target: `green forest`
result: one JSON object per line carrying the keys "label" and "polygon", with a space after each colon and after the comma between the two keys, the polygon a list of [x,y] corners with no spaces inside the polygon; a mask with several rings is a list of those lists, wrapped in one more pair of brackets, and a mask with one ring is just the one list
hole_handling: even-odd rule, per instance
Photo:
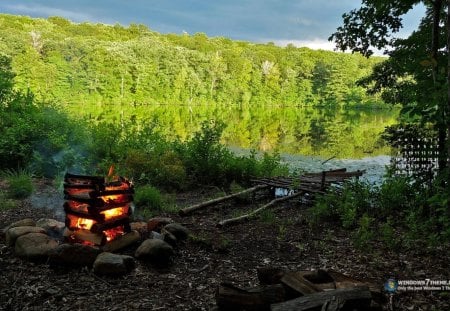
{"label": "green forest", "polygon": [[[0,19],[0,85],[0,168],[9,176],[20,178],[32,176],[56,178],[68,170],[80,173],[104,174],[112,164],[118,173],[132,178],[138,187],[151,187],[151,193],[182,191],[200,186],[215,186],[229,193],[232,186],[247,187],[253,178],[295,174],[283,163],[280,153],[346,158],[358,158],[389,153],[389,145],[379,138],[385,127],[397,123],[398,111],[385,109],[402,104],[401,121],[436,131],[442,119],[433,119],[433,110],[427,108],[428,114],[423,114],[416,104],[425,105],[425,97],[414,98],[414,83],[426,85],[427,78],[417,73],[427,66],[418,67],[412,62],[401,72],[402,57],[394,53],[389,58],[297,48],[230,40],[222,37],[209,38],[204,34],[160,34],[143,25],[132,24],[128,26],[85,23],[73,23],[61,17],[43,19],[1,14]],[[387,240],[392,239],[394,225],[405,227],[413,240],[426,231],[430,241],[447,240],[449,235],[446,202],[442,196],[442,175],[437,175],[435,188],[430,188],[416,176],[396,176],[389,170],[386,178],[377,185],[358,182],[319,198],[311,210],[310,221],[314,224],[335,217],[347,228],[357,229],[358,243],[363,246],[373,238],[372,223],[378,218],[385,227]],[[397,204],[407,213],[408,223],[390,218],[398,215]],[[247,155],[239,155],[229,150],[230,145],[248,149]],[[425,208],[419,211],[414,207],[418,204]],[[434,216],[424,221],[431,210]],[[416,115],[424,117],[421,124]]]}
{"label": "green forest", "polygon": [[[448,254],[450,235],[450,1],[393,1],[363,0],[360,7],[342,15],[342,25],[329,38],[341,52],[233,40],[225,37],[209,37],[204,33],[161,34],[142,24],[75,23],[62,17],[36,18],[0,13],[0,220],[5,237],[18,222],[35,218],[66,217],[62,227],[69,227],[69,199],[92,208],[113,202],[108,196],[94,199],[93,195],[127,183],[126,202],[114,202],[114,210],[127,203],[126,219],[110,218],[111,229],[98,222],[87,229],[85,222],[74,229],[95,240],[82,240],[86,247],[106,245],[106,232],[123,225],[119,238],[133,232],[142,244],[147,240],[162,241],[173,251],[163,271],[130,255],[135,272],[117,280],[86,268],[55,273],[46,253],[42,264],[29,266],[16,258],[17,244],[6,242],[0,245],[5,274],[0,281],[6,284],[14,280],[11,287],[0,291],[9,309],[29,309],[48,302],[57,308],[88,308],[102,301],[102,307],[150,298],[146,309],[190,310],[189,300],[207,300],[208,308],[195,306],[203,311],[215,304],[214,288],[232,275],[239,281],[226,284],[256,284],[250,273],[262,267],[284,282],[285,276],[303,275],[283,268],[347,270],[355,277],[375,280],[380,285],[374,297],[373,310],[410,310],[410,296],[385,287],[397,280],[449,280]],[[402,27],[402,17],[420,3],[426,9],[418,28],[407,38],[394,37]],[[414,292],[424,310],[438,300],[437,310],[448,310],[448,289]],[[104,179],[103,186],[87,184],[67,185],[69,174],[86,175],[87,180]],[[173,220],[187,230],[181,243],[164,231]],[[93,189],[77,202],[65,188]],[[334,298],[315,308],[342,308],[345,301]],[[60,231],[51,232],[62,244],[73,243]],[[287,295],[295,289],[271,282]],[[295,159],[303,157],[320,164],[314,167]],[[138,240],[122,245],[129,255]],[[373,56],[374,50],[385,50],[386,57]],[[42,210],[33,205],[41,199],[46,205]],[[124,281],[130,283],[129,291],[120,291]],[[64,291],[52,290],[63,283],[68,287]],[[373,180],[369,178],[376,168],[381,172]],[[52,280],[42,287],[39,278]],[[159,301],[173,300],[172,304],[154,304]],[[76,210],[79,220],[84,218],[82,210]],[[162,288],[159,298],[150,296]],[[62,283],[51,279],[64,276]],[[183,210],[197,211],[188,216]],[[150,226],[157,217],[160,224]],[[240,294],[247,291],[232,287]]]}
{"label": "green forest", "polygon": [[236,41],[221,37],[209,38],[201,32],[193,35],[159,34],[142,25],[132,24],[128,26],[85,23],[77,24],[60,17],[42,19],[0,14],[0,50],[12,58],[12,68],[15,73],[15,88],[24,91],[31,91],[37,99],[47,102],[56,102],[65,106],[78,108],[94,105],[145,105],[158,104],[181,105],[190,104],[262,105],[266,104],[289,105],[364,105],[382,103],[377,97],[366,95],[363,87],[357,86],[354,82],[370,73],[374,65],[380,62],[382,58],[367,58],[357,55],[311,50],[307,48],[297,48],[291,45],[284,48],[270,44],[258,44]]}

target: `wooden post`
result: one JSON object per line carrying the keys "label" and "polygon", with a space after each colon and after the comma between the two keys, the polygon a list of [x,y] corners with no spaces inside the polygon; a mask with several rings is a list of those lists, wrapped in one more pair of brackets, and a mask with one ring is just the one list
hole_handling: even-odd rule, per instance
{"label": "wooden post", "polygon": [[325,171],[322,171],[321,187],[321,190],[324,191],[325,189],[326,173]]}

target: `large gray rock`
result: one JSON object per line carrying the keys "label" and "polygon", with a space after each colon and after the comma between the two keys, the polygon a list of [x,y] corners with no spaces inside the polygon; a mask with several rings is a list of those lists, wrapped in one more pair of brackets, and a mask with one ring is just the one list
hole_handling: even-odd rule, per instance
{"label": "large gray rock", "polygon": [[48,235],[60,241],[63,237],[63,232],[65,228],[65,223],[55,220],[56,219],[41,218],[36,222],[36,226],[42,228],[46,230]]}
{"label": "large gray rock", "polygon": [[18,237],[30,233],[41,233],[45,234],[47,232],[43,228],[31,226],[21,226],[19,227],[13,227],[11,228],[6,232],[5,239],[8,246],[13,246],[15,243]]}
{"label": "large gray rock", "polygon": [[155,239],[164,240],[163,235],[155,231],[151,231],[153,232],[150,232],[149,237],[151,239]]}
{"label": "large gray rock", "polygon": [[124,255],[120,255],[107,252],[102,252],[104,253],[99,254],[96,259],[93,265],[93,269],[95,273],[105,275],[122,275],[127,273],[134,269],[135,265],[134,258],[130,256]]}
{"label": "large gray rock", "polygon": [[20,257],[30,259],[40,259],[48,256],[48,254],[58,246],[58,242],[47,235],[42,233],[29,233],[18,237],[15,244],[15,254]]}
{"label": "large gray rock", "polygon": [[167,243],[161,240],[157,239],[147,239],[139,246],[135,253],[135,257],[141,259],[148,261],[155,264],[165,266],[169,265],[171,259],[174,254],[173,248]]}
{"label": "large gray rock", "polygon": [[171,233],[163,229],[161,234],[162,240],[166,242],[172,246],[175,247],[177,246],[177,238]]}
{"label": "large gray rock", "polygon": [[163,234],[165,231],[169,232],[175,236],[177,240],[183,240],[188,238],[189,234],[189,230],[185,227],[180,224],[176,223],[172,223],[164,226],[162,232]]}
{"label": "large gray rock", "polygon": [[65,223],[58,221],[54,219],[45,218],[41,218],[36,222],[36,226],[39,227],[43,228],[46,230],[57,231],[62,232],[65,226]]}
{"label": "large gray rock", "polygon": [[57,247],[49,252],[49,258],[51,264],[62,264],[78,266],[86,266],[91,267],[98,256],[101,252],[98,248],[96,248],[86,245],[76,243],[74,244],[69,244],[65,243],[67,244],[62,244]]}
{"label": "large gray rock", "polygon": [[33,219],[29,218],[25,218],[27,219],[24,219],[17,221],[2,229],[2,234],[6,234],[6,233],[9,229],[14,227],[29,226],[35,226],[36,224],[36,223]]}

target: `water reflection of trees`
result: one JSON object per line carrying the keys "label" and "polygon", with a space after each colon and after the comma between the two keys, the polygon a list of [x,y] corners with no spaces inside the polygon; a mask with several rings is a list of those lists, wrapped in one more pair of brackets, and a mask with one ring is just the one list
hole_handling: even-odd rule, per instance
{"label": "water reflection of trees", "polygon": [[135,122],[148,122],[149,118],[157,120],[159,129],[164,135],[174,138],[186,139],[195,131],[199,129],[200,123],[205,120],[222,120],[227,126],[222,137],[223,142],[228,145],[249,149],[255,149],[264,151],[306,155],[333,156],[340,158],[359,158],[371,155],[375,156],[388,153],[389,149],[380,139],[380,134],[386,126],[395,123],[397,112],[393,110],[335,109],[326,109],[264,106],[266,107],[224,106],[165,106],[148,106],[120,111],[120,107],[110,107],[105,110],[90,112],[91,117],[96,114],[101,116],[95,118],[114,120],[121,118]]}

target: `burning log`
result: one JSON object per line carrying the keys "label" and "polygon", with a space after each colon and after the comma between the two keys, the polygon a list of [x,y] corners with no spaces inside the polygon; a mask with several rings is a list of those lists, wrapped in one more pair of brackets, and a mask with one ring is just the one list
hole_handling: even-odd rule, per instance
{"label": "burning log", "polygon": [[134,192],[132,184],[123,177],[119,177],[115,180],[106,182],[105,177],[96,176],[76,175],[67,173],[65,177],[64,192],[66,201],[63,206],[66,213],[65,225],[72,233],[67,239],[70,241],[85,242],[92,245],[102,246],[106,243],[115,239],[131,231],[129,220],[132,210],[131,206]]}
{"label": "burning log", "polygon": [[140,233],[135,230],[130,231],[132,232],[126,233],[111,241],[106,244],[102,249],[103,251],[108,252],[114,252],[118,250],[126,247],[140,240],[141,238]]}
{"label": "burning log", "polygon": [[72,243],[80,243],[92,245],[102,245],[106,243],[106,236],[102,234],[94,233],[88,230],[82,229],[76,230],[74,231],[66,229],[65,233],[64,231],[64,236],[66,240]]}
{"label": "burning log", "polygon": [[129,221],[128,217],[126,218],[120,219],[108,222],[97,223],[93,224],[90,230],[91,232],[96,233],[100,233],[110,229],[124,227],[124,231],[129,232],[131,231],[131,228],[129,224]]}

